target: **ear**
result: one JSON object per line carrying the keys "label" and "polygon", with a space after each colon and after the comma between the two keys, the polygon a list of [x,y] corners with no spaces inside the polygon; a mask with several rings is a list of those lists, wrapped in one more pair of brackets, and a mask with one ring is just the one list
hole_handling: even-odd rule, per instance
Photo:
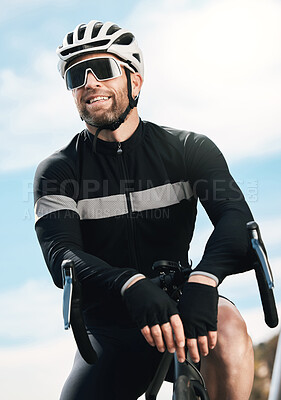
{"label": "ear", "polygon": [[135,98],[139,94],[143,83],[143,79],[141,75],[138,73],[132,73],[130,74],[131,76],[132,94],[132,97]]}

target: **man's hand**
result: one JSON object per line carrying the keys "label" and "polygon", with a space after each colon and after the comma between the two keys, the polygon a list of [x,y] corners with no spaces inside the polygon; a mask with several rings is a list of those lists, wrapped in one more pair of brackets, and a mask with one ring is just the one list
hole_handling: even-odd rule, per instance
{"label": "man's hand", "polygon": [[185,339],[183,325],[178,313],[176,304],[163,290],[158,287],[147,278],[136,278],[126,289],[124,293],[124,299],[132,319],[136,322],[147,342],[152,346],[156,346],[160,352],[164,352],[166,347],[171,354],[176,351],[179,362],[184,362],[185,358]]}
{"label": "man's hand", "polygon": [[164,324],[160,325],[158,324],[151,327],[147,325],[140,330],[147,341],[151,346],[156,346],[160,352],[164,352],[166,347],[170,353],[174,353],[176,350],[178,361],[182,363],[185,361],[185,338],[183,326],[182,322],[178,314],[170,316],[170,321]]}
{"label": "man's hand", "polygon": [[215,281],[213,279],[203,276],[195,275],[190,277],[188,281],[184,286],[182,295],[179,304],[179,309],[185,332],[187,339],[187,345],[190,355],[194,362],[199,362],[200,358],[199,349],[202,356],[208,355],[209,349],[213,349],[216,345],[217,339],[217,315],[218,295]]}

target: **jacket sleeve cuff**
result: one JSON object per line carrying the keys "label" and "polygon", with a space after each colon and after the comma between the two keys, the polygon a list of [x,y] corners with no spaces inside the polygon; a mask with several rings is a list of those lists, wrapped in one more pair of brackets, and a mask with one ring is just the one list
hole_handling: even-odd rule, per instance
{"label": "jacket sleeve cuff", "polygon": [[207,272],[201,271],[196,270],[196,271],[191,272],[190,276],[196,275],[200,275],[208,277],[214,280],[214,282],[215,280],[217,287],[219,283],[219,279],[216,276],[212,274]]}
{"label": "jacket sleeve cuff", "polygon": [[137,274],[133,276],[127,280],[124,284],[121,289],[121,295],[123,296],[125,291],[129,285],[132,281],[139,277],[144,277],[144,278],[146,277],[142,274]]}

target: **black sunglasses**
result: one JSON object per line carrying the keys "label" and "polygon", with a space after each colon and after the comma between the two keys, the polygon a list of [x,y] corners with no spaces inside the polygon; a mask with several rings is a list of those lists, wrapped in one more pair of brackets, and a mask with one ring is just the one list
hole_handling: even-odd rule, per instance
{"label": "black sunglasses", "polygon": [[136,72],[129,65],[116,59],[112,57],[95,57],[83,60],[71,66],[66,70],[64,77],[68,91],[82,87],[86,84],[88,71],[92,72],[95,77],[98,81],[104,81],[119,77],[122,75],[122,71],[121,66],[128,68],[132,73]]}

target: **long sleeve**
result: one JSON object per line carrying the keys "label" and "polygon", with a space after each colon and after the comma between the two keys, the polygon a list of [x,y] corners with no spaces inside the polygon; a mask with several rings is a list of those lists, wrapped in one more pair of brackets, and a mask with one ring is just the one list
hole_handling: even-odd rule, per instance
{"label": "long sleeve", "polygon": [[241,191],[231,175],[227,166],[225,159],[220,151],[211,140],[202,135],[191,135],[186,142],[186,159],[191,182],[194,194],[199,199],[207,213],[214,227],[214,229],[207,243],[202,259],[195,270],[209,273],[216,276],[220,282],[228,275],[244,272],[249,269],[248,260],[250,245],[246,225],[247,222],[253,219],[252,215]]}
{"label": "long sleeve", "polygon": [[[131,277],[138,272],[131,268],[121,268],[113,267],[103,260],[95,256],[84,251],[80,223],[80,218],[77,206],[77,197],[78,179],[70,162],[62,157],[61,153],[56,153],[55,155],[42,162],[37,169],[34,182],[34,191],[35,213],[36,223],[35,227],[38,239],[47,265],[54,281],[58,287],[62,287],[61,264],[64,259],[70,259],[74,261],[75,266],[78,279],[82,282],[90,279],[92,285],[99,293],[113,291],[119,293],[124,283]],[[93,236],[92,240],[96,240]]]}

